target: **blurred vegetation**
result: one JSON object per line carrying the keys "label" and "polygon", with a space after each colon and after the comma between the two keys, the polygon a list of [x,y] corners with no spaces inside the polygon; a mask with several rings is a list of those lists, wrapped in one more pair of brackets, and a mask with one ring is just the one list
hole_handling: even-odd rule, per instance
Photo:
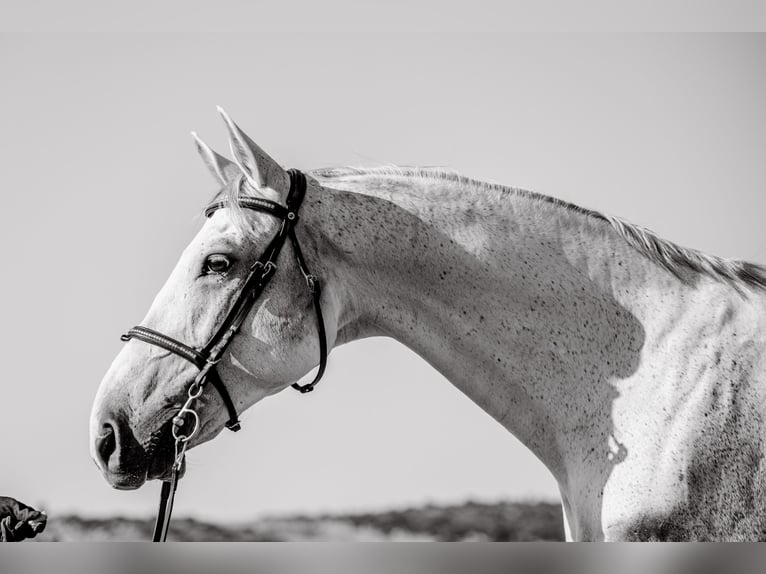
{"label": "blurred vegetation", "polygon": [[[377,540],[504,541],[563,540],[563,526],[560,505],[548,503],[518,503],[506,502],[491,504],[469,502],[464,504],[445,506],[430,505],[422,507],[373,513],[337,514],[264,518],[252,522],[224,525],[187,518],[173,519],[168,540],[185,541],[369,541]],[[50,518],[46,530],[35,539],[44,541],[109,540],[150,540],[154,519],[137,519],[121,518],[93,519],[70,515]]]}

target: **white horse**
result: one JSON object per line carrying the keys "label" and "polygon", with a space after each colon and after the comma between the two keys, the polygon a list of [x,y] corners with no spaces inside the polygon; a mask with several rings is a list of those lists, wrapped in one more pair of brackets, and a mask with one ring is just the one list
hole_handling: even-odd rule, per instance
{"label": "white horse", "polygon": [[[569,540],[766,540],[766,480],[764,430],[766,391],[766,269],[756,264],[726,260],[680,247],[621,220],[538,194],[477,181],[439,170],[401,168],[343,168],[312,171],[296,231],[311,269],[323,282],[322,302],[330,348],[368,336],[390,336],[414,350],[536,454],[558,480]],[[197,370],[190,363],[157,347],[132,341],[118,354],[100,386],[90,418],[91,453],[107,480],[117,488],[139,488],[147,478],[166,478],[173,458],[168,429]],[[277,230],[274,217],[233,207],[217,210],[190,243],[142,323],[195,346],[203,344],[217,328],[240,288],[246,270]],[[291,385],[318,364],[317,324],[309,295],[288,243],[279,257],[276,274],[217,368],[239,411]],[[284,202],[289,180],[284,170],[225,116],[235,162],[228,161],[197,140],[199,150],[230,200],[244,193]],[[201,428],[189,447],[211,440],[221,431],[228,417],[218,394],[208,390],[200,399]]]}

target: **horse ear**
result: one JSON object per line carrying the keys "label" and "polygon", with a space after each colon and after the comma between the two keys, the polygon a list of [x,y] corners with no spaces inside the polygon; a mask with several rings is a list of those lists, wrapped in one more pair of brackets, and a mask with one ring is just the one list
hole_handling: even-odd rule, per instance
{"label": "horse ear", "polygon": [[238,176],[240,172],[239,168],[236,164],[212,150],[195,132],[190,132],[195,142],[197,150],[206,165],[215,178],[223,185],[226,185]]}
{"label": "horse ear", "polygon": [[273,190],[282,198],[286,195],[289,188],[289,177],[285,171],[235,124],[224,110],[219,105],[218,109],[227,127],[232,154],[237,165],[246,178],[248,183],[258,191]]}

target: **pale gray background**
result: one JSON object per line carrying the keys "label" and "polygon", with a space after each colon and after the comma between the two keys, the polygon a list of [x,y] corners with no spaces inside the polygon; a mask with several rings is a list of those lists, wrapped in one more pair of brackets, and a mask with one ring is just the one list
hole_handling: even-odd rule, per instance
{"label": "pale gray background", "polygon": [[[766,39],[762,36],[712,36],[508,35],[499,20],[487,25],[493,33],[457,34],[459,19],[453,18],[449,33],[371,32],[369,19],[358,34],[339,32],[337,22],[328,22],[331,33],[311,32],[305,19],[298,34],[287,34],[284,19],[272,34],[266,16],[234,23],[253,32],[230,34],[0,35],[0,161],[2,273],[0,347],[0,493],[45,506],[51,512],[146,515],[154,511],[157,483],[132,493],[110,490],[88,457],[88,412],[100,378],[121,346],[117,336],[140,319],[200,222],[199,214],[215,186],[194,151],[188,131],[194,129],[221,151],[226,149],[223,127],[214,110],[219,103],[283,165],[304,168],[388,163],[442,165],[479,178],[529,188],[627,218],[682,244],[717,254],[766,262],[764,219],[766,187]],[[246,412],[242,433],[228,433],[192,452],[175,511],[214,519],[238,519],[271,512],[368,509],[467,499],[556,499],[556,483],[529,452],[416,356],[392,341],[374,339],[335,350],[321,388],[306,397],[288,390]],[[57,12],[46,12],[43,26],[54,30]]]}

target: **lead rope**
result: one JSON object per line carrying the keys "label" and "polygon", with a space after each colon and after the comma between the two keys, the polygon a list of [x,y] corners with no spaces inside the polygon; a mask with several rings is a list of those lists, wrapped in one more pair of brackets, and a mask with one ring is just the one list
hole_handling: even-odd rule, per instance
{"label": "lead rope", "polygon": [[[175,441],[175,456],[171,471],[171,479],[163,482],[161,490],[160,501],[152,539],[153,542],[165,542],[167,538],[180,471],[183,464],[188,443],[198,430],[199,424],[199,415],[192,407],[197,398],[202,394],[208,371],[216,364],[208,362],[189,388],[186,401],[172,421],[172,434]],[[194,425],[188,434],[183,434],[180,430],[184,425],[186,413],[192,416]]]}

